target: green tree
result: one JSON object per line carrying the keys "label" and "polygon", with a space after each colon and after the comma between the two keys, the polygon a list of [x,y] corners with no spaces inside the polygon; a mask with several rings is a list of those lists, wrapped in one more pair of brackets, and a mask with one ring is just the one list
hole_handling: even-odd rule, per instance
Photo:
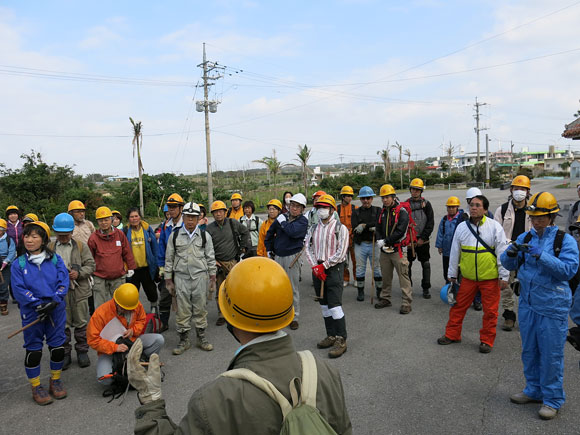
{"label": "green tree", "polygon": [[277,178],[281,171],[283,167],[288,166],[288,164],[283,164],[277,159],[275,150],[274,149],[271,157],[266,156],[258,160],[254,160],[254,162],[262,164],[266,167],[268,174],[268,182],[270,185],[270,177],[272,177],[276,194],[277,196]]}
{"label": "green tree", "polygon": [[306,144],[304,146],[298,145],[299,152],[297,153],[298,161],[301,167],[303,183],[304,187],[304,193],[308,198],[308,173],[312,171],[308,167],[308,160],[311,158],[312,148],[308,148]]}

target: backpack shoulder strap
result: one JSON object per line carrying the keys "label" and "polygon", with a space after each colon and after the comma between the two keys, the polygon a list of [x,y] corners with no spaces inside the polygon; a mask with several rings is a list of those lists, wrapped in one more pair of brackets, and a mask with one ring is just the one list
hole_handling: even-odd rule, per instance
{"label": "backpack shoulder strap", "polygon": [[22,255],[18,257],[18,262],[21,269],[24,269],[26,265],[26,261],[25,254]]}
{"label": "backpack shoulder strap", "polygon": [[340,216],[341,210],[341,204],[338,204],[337,207],[337,211]]}
{"label": "backpack shoulder strap", "polygon": [[206,235],[206,231],[200,229],[202,240],[202,249],[205,249],[207,237]]}
{"label": "backpack shoulder strap", "polygon": [[231,208],[230,207],[227,211],[226,216],[227,217],[229,218],[231,214],[233,209]]}
{"label": "backpack shoulder strap", "polygon": [[579,200],[575,202],[572,209],[572,215],[574,215],[578,209],[580,205],[580,200]]}
{"label": "backpack shoulder strap", "polygon": [[174,229],[172,233],[172,240],[174,251],[176,250],[176,242],[178,235],[179,232],[181,227],[178,227]]}
{"label": "backpack shoulder strap", "polygon": [[82,253],[83,248],[83,244],[80,241],[76,240],[75,241],[75,242],[79,251],[79,253]]}
{"label": "backpack shoulder strap", "polygon": [[496,257],[497,257],[497,255],[495,251],[495,249],[491,248],[471,226],[470,222],[467,222],[466,224],[468,228],[474,236],[482,245],[482,246]]}
{"label": "backpack shoulder strap", "polygon": [[265,393],[280,406],[284,420],[293,408],[289,401],[287,400],[271,382],[248,369],[243,368],[239,368],[224,372],[220,376],[244,380],[249,382],[261,390]]}
{"label": "backpack shoulder strap", "polygon": [[504,221],[507,210],[509,205],[509,201],[503,204],[502,203],[501,210],[501,214],[502,222]]}
{"label": "backpack shoulder strap", "polygon": [[525,244],[529,243],[531,241],[532,237],[532,235],[530,231],[528,231],[524,237],[523,242]]}
{"label": "backpack shoulder strap", "polygon": [[301,396],[302,402],[317,409],[316,403],[317,389],[317,375],[318,377],[316,362],[311,351],[305,350],[307,351],[299,351],[298,354],[300,357],[302,364],[302,381],[301,383],[302,387]]}
{"label": "backpack shoulder strap", "polygon": [[53,253],[51,259],[52,264],[56,266],[58,262],[58,258],[56,253]]}
{"label": "backpack shoulder strap", "polygon": [[560,252],[561,252],[563,241],[564,238],[566,233],[562,230],[558,230],[555,237],[553,245],[553,248],[555,257],[559,257]]}

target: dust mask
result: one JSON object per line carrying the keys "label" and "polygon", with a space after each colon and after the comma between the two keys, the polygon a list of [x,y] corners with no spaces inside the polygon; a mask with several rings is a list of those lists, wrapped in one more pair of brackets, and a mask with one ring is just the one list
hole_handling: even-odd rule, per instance
{"label": "dust mask", "polygon": [[285,198],[285,204],[288,205],[290,204],[290,198]]}
{"label": "dust mask", "polygon": [[520,190],[516,190],[512,192],[512,197],[515,201],[519,202],[524,200],[527,196],[527,192]]}
{"label": "dust mask", "polygon": [[317,211],[318,217],[322,220],[324,220],[328,218],[330,214],[330,209],[326,208],[318,208]]}

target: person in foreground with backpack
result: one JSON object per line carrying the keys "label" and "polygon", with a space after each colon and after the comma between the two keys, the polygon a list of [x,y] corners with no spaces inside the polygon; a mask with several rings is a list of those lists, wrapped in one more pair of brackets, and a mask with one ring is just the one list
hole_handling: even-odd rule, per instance
{"label": "person in foreground with backpack", "polygon": [[199,228],[198,224],[201,211],[199,205],[193,202],[188,202],[182,211],[184,225],[180,228],[175,229],[167,246],[165,261],[165,284],[171,293],[176,293],[177,303],[176,324],[180,340],[178,346],[173,351],[173,355],[180,355],[191,346],[189,335],[192,319],[195,324],[197,339],[197,346],[205,351],[213,351],[213,345],[209,343],[205,335],[205,331],[207,327],[207,291],[209,283],[216,284],[216,264],[213,245],[211,236]]}
{"label": "person in foreground with backpack", "polygon": [[410,215],[408,210],[400,205],[396,197],[395,189],[390,184],[386,184],[381,187],[380,191],[383,207],[378,218],[377,227],[377,247],[380,252],[380,262],[383,279],[382,284],[382,289],[379,296],[379,301],[375,304],[375,308],[379,309],[391,306],[391,294],[393,275],[393,270],[397,272],[402,293],[402,299],[400,313],[404,315],[411,312],[412,294],[411,282],[408,274],[409,270],[408,256],[404,255],[404,251],[412,241],[409,232]]}
{"label": "person in foreground with backpack", "polygon": [[[104,386],[110,386],[114,379],[112,375],[114,354],[125,354],[134,341],[139,337],[141,341],[144,355],[149,358],[153,353],[158,354],[164,344],[164,336],[154,333],[144,334],[146,323],[146,313],[139,299],[139,291],[132,283],[124,283],[114,291],[113,298],[96,308],[95,312],[91,318],[87,330],[87,339],[90,346],[98,352],[97,368],[97,381]],[[108,332],[113,326],[115,333]]]}
{"label": "person in foreground with backpack", "polygon": [[526,385],[523,391],[510,396],[510,401],[517,404],[542,403],[539,412],[540,419],[553,419],[565,401],[565,394],[563,388],[564,354],[572,296],[568,282],[577,272],[579,261],[579,253],[576,241],[569,235],[561,231],[553,224],[560,209],[555,197],[550,192],[539,192],[531,197],[526,212],[531,218],[533,228],[528,232],[522,233],[501,256],[501,263],[509,270],[517,270],[520,282],[519,321],[522,344],[522,360]]}
{"label": "person in foreground with backpack", "polygon": [[[49,405],[55,399],[63,399],[68,395],[61,379],[61,374],[65,352],[63,345],[66,339],[65,332],[66,317],[65,298],[69,288],[69,273],[61,257],[47,248],[50,241],[50,229],[46,223],[38,221],[28,224],[23,231],[23,243],[27,251],[13,262],[11,268],[11,282],[14,295],[19,305],[23,327],[32,325],[23,332],[26,354],[24,363],[27,377],[31,385],[33,400],[40,405]],[[44,340],[49,347],[51,376],[48,393],[40,382],[40,367]],[[35,321],[39,322],[31,325]]]}
{"label": "person in foreground with backpack", "polygon": [[[297,353],[290,336],[283,330],[294,318],[292,285],[284,269],[270,258],[255,257],[243,261],[234,267],[220,288],[220,307],[228,323],[228,330],[240,345],[225,373],[194,392],[189,402],[187,412],[179,424],[175,424],[167,414],[162,394],[159,363],[157,356],[152,356],[147,369],[140,365],[141,343],[135,342],[128,356],[128,378],[137,391],[141,406],[135,411],[136,421],[134,433],[139,435],[202,434],[254,435],[289,434],[352,434],[352,428],[345,402],[343,385],[338,370],[326,362],[313,358],[309,351]],[[296,389],[296,381],[301,379],[300,398],[306,403],[293,407],[291,391]],[[273,384],[269,394],[264,391],[264,384]]]}
{"label": "person in foreground with backpack", "polygon": [[336,207],[334,198],[328,194],[320,196],[315,205],[318,216],[318,223],[314,224],[309,230],[304,241],[306,255],[313,272],[313,282],[316,294],[319,300],[326,329],[326,337],[316,345],[321,349],[332,348],[329,352],[329,358],[337,358],[343,355],[347,349],[346,341],[347,335],[345,316],[342,306],[342,297],[343,289],[342,282],[344,263],[348,252],[349,236],[347,227],[335,218],[332,214]]}
{"label": "person in foreground with backpack", "polygon": [[[530,216],[526,212],[527,199],[530,195],[531,184],[529,178],[524,175],[518,175],[512,180],[510,191],[510,195],[507,202],[498,207],[495,213],[495,220],[501,224],[508,240],[515,241],[520,234],[530,230],[531,226]],[[517,275],[517,271],[510,272],[509,287],[502,291],[501,298],[502,307],[504,311],[502,315],[504,322],[502,326],[502,330],[507,331],[511,331],[515,325],[516,320],[515,307],[515,292],[519,292],[519,281],[516,280]]]}
{"label": "person in foreground with backpack", "polygon": [[0,282],[0,315],[8,315],[8,304],[10,280],[11,275],[10,272],[10,266],[16,257],[16,244],[12,238],[6,233],[7,225],[6,220],[0,218],[0,273],[2,276],[2,282]]}
{"label": "person in foreground with backpack", "polygon": [[478,290],[481,294],[484,314],[480,331],[480,339],[479,352],[485,353],[491,352],[495,339],[500,297],[500,288],[505,289],[508,285],[509,272],[503,267],[500,261],[500,257],[507,247],[508,243],[503,229],[499,223],[485,215],[489,207],[489,200],[484,195],[477,195],[470,200],[470,219],[461,223],[457,226],[452,244],[448,274],[448,280],[457,285],[459,269],[460,267],[462,277],[456,300],[456,304],[450,308],[448,320],[444,335],[437,340],[438,344],[445,345],[461,342],[462,323],[466,313]]}
{"label": "person in foreground with backpack", "polygon": [[73,217],[67,213],[61,213],[54,218],[52,228],[56,234],[56,241],[49,244],[49,249],[58,254],[62,259],[68,271],[69,281],[69,290],[65,298],[66,306],[66,325],[65,329],[66,339],[63,345],[65,355],[62,369],[66,370],[70,367],[72,350],[71,341],[71,329],[74,329],[75,347],[79,367],[84,368],[90,366],[90,360],[88,354],[89,348],[86,336],[86,330],[89,319],[89,304],[88,299],[91,294],[89,279],[95,268],[95,263],[87,244],[74,238],[72,234],[75,226]]}

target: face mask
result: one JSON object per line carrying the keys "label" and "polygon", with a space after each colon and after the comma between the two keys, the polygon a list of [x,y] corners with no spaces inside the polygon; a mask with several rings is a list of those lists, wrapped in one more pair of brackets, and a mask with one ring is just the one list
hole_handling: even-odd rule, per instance
{"label": "face mask", "polygon": [[512,196],[514,200],[518,202],[522,201],[527,197],[527,193],[524,191],[520,190],[516,190],[512,192]]}
{"label": "face mask", "polygon": [[288,205],[290,204],[290,198],[286,198],[285,200],[285,204]]}
{"label": "face mask", "polygon": [[328,218],[330,214],[330,210],[326,208],[318,208],[317,211],[318,217],[322,220],[324,220]]}

